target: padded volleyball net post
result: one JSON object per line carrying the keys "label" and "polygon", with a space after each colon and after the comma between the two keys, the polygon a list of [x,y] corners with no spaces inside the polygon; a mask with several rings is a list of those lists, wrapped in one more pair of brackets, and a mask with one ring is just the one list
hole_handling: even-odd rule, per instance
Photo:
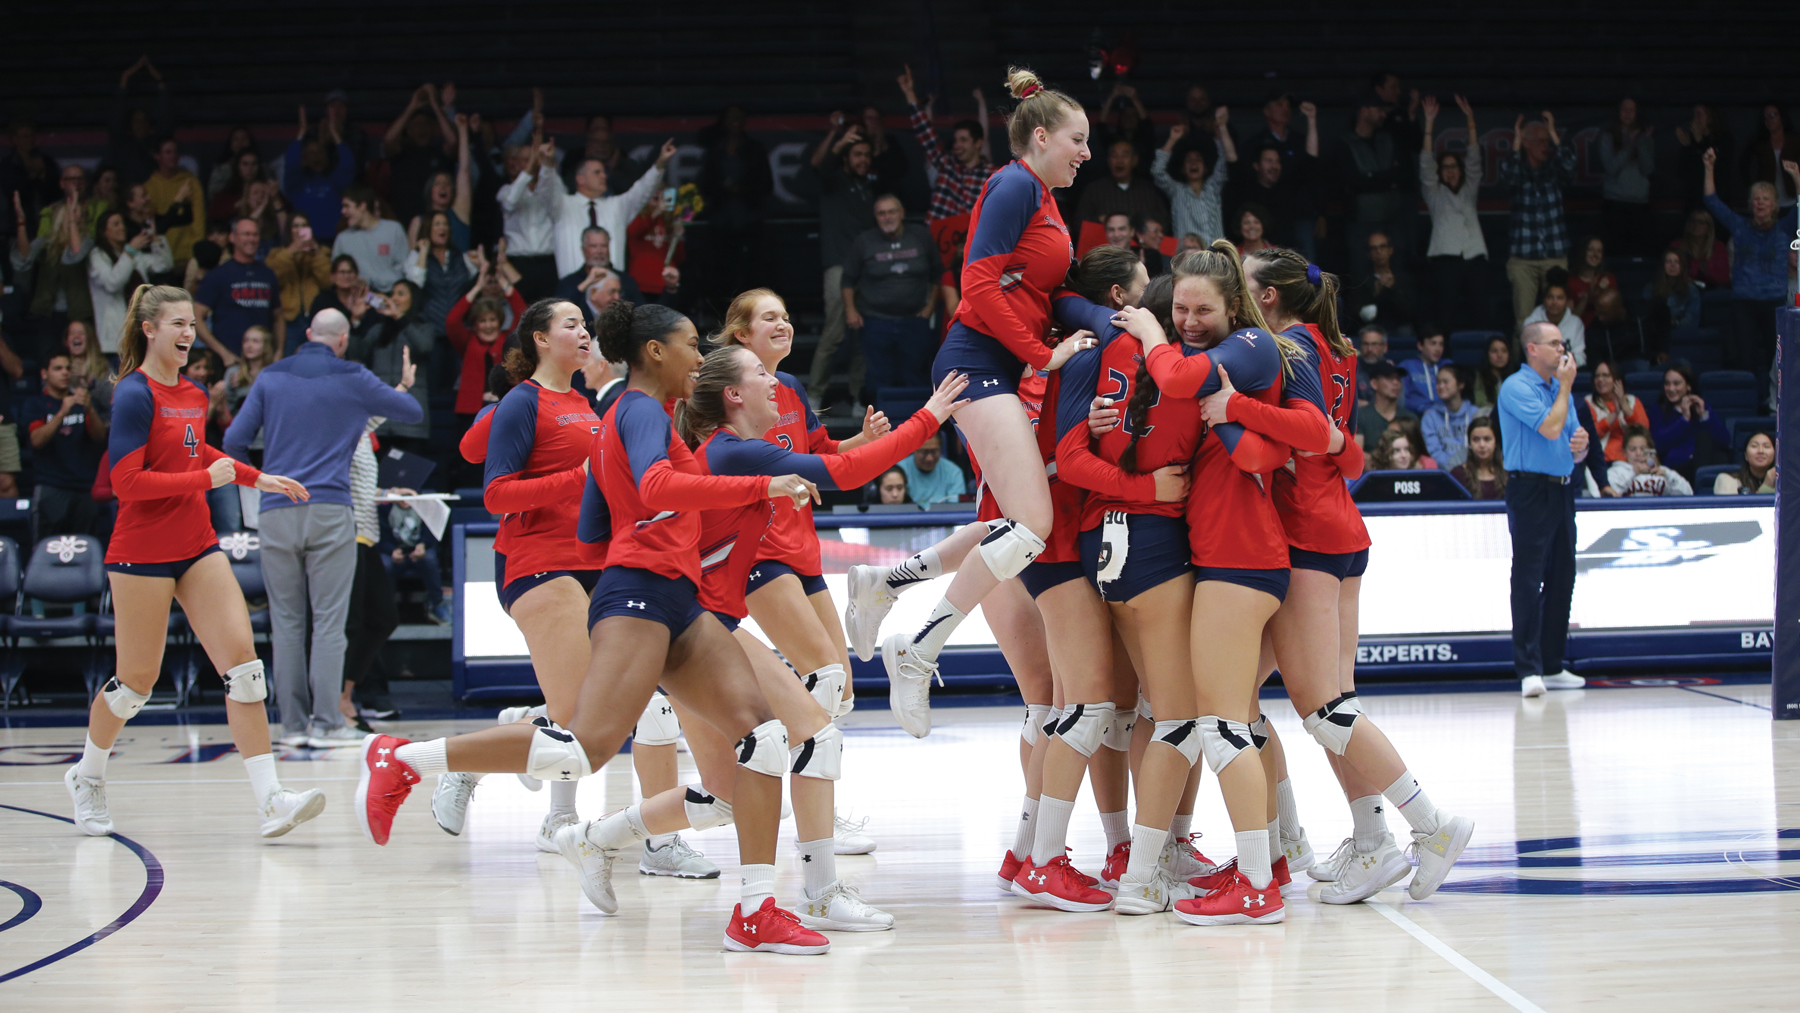
{"label": "padded volleyball net post", "polygon": [[[1777,422],[1779,479],[1776,494],[1776,553],[1774,637],[1771,710],[1775,720],[1800,720],[1800,308],[1789,306],[1777,312]],[[1790,389],[1797,393],[1791,400],[1784,395]],[[1800,238],[1796,238],[1795,246],[1800,249]]]}

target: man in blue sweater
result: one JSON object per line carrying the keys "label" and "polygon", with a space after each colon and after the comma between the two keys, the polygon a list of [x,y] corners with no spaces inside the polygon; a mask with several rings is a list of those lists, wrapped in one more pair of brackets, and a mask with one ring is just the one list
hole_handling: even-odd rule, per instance
{"label": "man in blue sweater", "polygon": [[[362,739],[338,711],[346,646],[345,623],[355,569],[356,537],[350,494],[350,461],[371,415],[411,424],[423,418],[420,404],[408,393],[414,370],[407,358],[399,385],[387,387],[362,365],[341,359],[349,338],[349,320],[336,309],[324,309],[314,316],[305,344],[295,355],[264,368],[226,433],[223,450],[234,458],[249,461],[249,447],[260,430],[265,436],[264,466],[294,477],[312,492],[308,503],[264,495],[260,507],[261,563],[269,599],[274,680],[283,727],[281,744],[322,748],[354,744]],[[305,623],[310,603],[313,621],[309,670]]]}
{"label": "man in blue sweater", "polygon": [[306,214],[318,241],[328,245],[335,239],[343,191],[353,181],[357,167],[357,161],[350,146],[336,133],[336,124],[328,117],[324,130],[336,143],[336,160],[333,168],[331,153],[319,137],[308,138],[306,111],[302,105],[299,115],[299,136],[290,145],[286,153],[282,188],[295,207]]}

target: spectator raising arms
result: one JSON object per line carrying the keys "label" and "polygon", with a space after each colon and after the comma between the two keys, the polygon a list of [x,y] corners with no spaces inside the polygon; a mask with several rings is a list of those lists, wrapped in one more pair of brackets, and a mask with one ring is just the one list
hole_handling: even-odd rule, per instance
{"label": "spectator raising arms", "polygon": [[1734,473],[1723,473],[1717,476],[1712,490],[1715,495],[1758,494],[1774,494],[1777,486],[1776,447],[1773,436],[1767,432],[1756,432],[1749,440],[1745,448],[1741,467]]}
{"label": "spectator raising arms", "polygon": [[911,126],[928,164],[936,174],[927,215],[928,224],[971,212],[982,187],[993,168],[985,138],[989,116],[984,94],[978,87],[972,93],[977,109],[977,119],[959,121],[953,125],[950,150],[944,150],[931,123],[930,101],[924,109],[919,106],[910,66],[905,66],[902,74],[896,80],[911,110]]}
{"label": "spectator raising arms", "polygon": [[415,89],[406,107],[389,127],[384,141],[391,173],[388,191],[396,214],[401,220],[409,220],[423,209],[423,198],[427,183],[436,172],[453,170],[452,153],[458,138],[444,107],[453,107],[456,94],[455,84],[447,83],[441,93],[435,85],[426,82]]}
{"label": "spectator raising arms", "polygon": [[1541,119],[1527,124],[1522,113],[1515,120],[1512,152],[1498,162],[1498,182],[1512,189],[1509,253],[1506,270],[1512,288],[1515,317],[1523,328],[1552,267],[1567,270],[1568,245],[1563,189],[1573,182],[1577,151],[1573,145],[1563,143],[1551,112],[1543,111]]}
{"label": "spectator raising arms", "polygon": [[[141,55],[136,62],[122,72],[108,128],[108,139],[105,162],[118,168],[127,184],[143,182],[156,170],[156,141],[173,133],[173,121],[168,90],[162,75],[146,55]],[[155,82],[156,96],[153,111],[130,102],[130,81],[139,71],[143,71]]]}
{"label": "spectator raising arms", "polygon": [[506,326],[508,319],[515,325],[525,312],[526,303],[503,276],[500,280],[500,286],[510,304],[510,314],[507,305],[482,296],[490,279],[490,269],[484,258],[479,262],[480,272],[473,288],[454,305],[446,317],[446,335],[456,353],[462,356],[462,366],[454,409],[461,427],[465,429],[482,406],[487,377],[493,366],[500,364],[510,329]]}
{"label": "spectator raising arms", "polygon": [[[678,151],[672,138],[662,145],[655,164],[623,194],[607,196],[608,177],[605,165],[598,159],[587,159],[576,169],[576,192],[554,194],[551,201],[551,212],[554,223],[556,268],[560,278],[583,266],[582,237],[585,229],[596,227],[605,229],[609,237],[624,237],[628,226],[661,185],[665,169]],[[610,245],[611,264],[615,272],[623,273],[625,269],[625,244],[621,241]]]}
{"label": "spectator raising arms", "polygon": [[1729,446],[1729,439],[1723,422],[1695,391],[1696,382],[1693,370],[1686,363],[1675,363],[1666,369],[1661,397],[1648,410],[1647,415],[1657,451],[1662,461],[1691,479],[1698,467],[1715,463],[1724,457],[1724,448]]}
{"label": "spectator raising arms", "polygon": [[[1153,156],[1151,179],[1167,197],[1171,205],[1175,236],[1199,235],[1203,246],[1222,237],[1221,198],[1228,173],[1225,169],[1225,145],[1230,138],[1222,123],[1212,146],[1200,141],[1185,146],[1181,144],[1186,135],[1186,126],[1178,123],[1171,129],[1166,142]],[[1177,150],[1182,150],[1179,182],[1170,174],[1169,166]]]}
{"label": "spectator raising arms", "polygon": [[[458,253],[465,252],[470,248],[470,221],[472,217],[472,188],[470,145],[471,120],[468,116],[458,113],[455,118],[458,157],[455,174],[444,171],[435,172],[428,179],[423,193],[424,207],[420,214],[413,217],[408,226],[409,249],[416,246],[426,219],[437,213],[447,214],[449,220],[451,244]],[[479,113],[475,118],[475,129],[479,129]]]}
{"label": "spectator raising arms", "polygon": [[404,276],[409,245],[405,231],[397,221],[381,218],[378,212],[378,198],[372,189],[363,184],[345,189],[341,204],[345,227],[336,236],[332,248],[333,257],[350,256],[355,260],[360,275],[375,291],[384,292]]}
{"label": "spectator raising arms", "polygon": [[1603,495],[1617,497],[1640,496],[1689,496],[1693,494],[1692,486],[1682,475],[1659,463],[1649,432],[1643,427],[1634,425],[1628,428],[1624,437],[1625,459],[1610,463],[1607,474],[1607,486],[1601,490]]}
{"label": "spectator raising arms", "polygon": [[[1716,193],[1716,154],[1710,150],[1705,154],[1704,201],[1709,212],[1731,232],[1732,261],[1733,323],[1725,348],[1725,367],[1764,373],[1773,358],[1775,343],[1775,311],[1787,302],[1788,245],[1795,231],[1795,210],[1791,208],[1777,220],[1780,194],[1772,183],[1760,180],[1749,187],[1750,219],[1746,219],[1727,207]],[[1800,186],[1800,164],[1786,159],[1781,168]]]}
{"label": "spectator raising arms", "polygon": [[672,217],[663,192],[659,192],[627,228],[629,277],[635,282],[640,292],[652,301],[661,301],[666,292],[671,297],[679,287],[681,277],[679,267],[685,261],[684,222]]}
{"label": "spectator raising arms", "polygon": [[1592,392],[1584,396],[1605,459],[1610,462],[1625,460],[1624,434],[1631,427],[1649,428],[1649,422],[1643,403],[1635,396],[1625,391],[1616,367],[1611,360],[1602,359],[1592,366]]}
{"label": "spectator raising arms", "polygon": [[1467,456],[1461,464],[1451,470],[1451,474],[1476,500],[1495,500],[1504,498],[1507,473],[1501,462],[1499,425],[1492,417],[1482,416],[1471,420],[1467,432]]}
{"label": "spectator raising arms", "polygon": [[453,246],[454,229],[450,211],[434,211],[426,214],[423,232],[414,242],[414,254],[406,262],[406,280],[419,289],[420,305],[415,308],[424,320],[439,334],[445,333],[445,321],[452,306],[473,281],[479,259],[474,255],[460,251]]}
{"label": "spectator raising arms", "polygon": [[[809,398],[823,411],[826,405],[827,386],[843,343],[849,307],[845,300],[844,274],[846,262],[858,238],[874,224],[875,183],[871,180],[872,160],[870,143],[861,136],[859,124],[850,124],[841,112],[832,114],[831,130],[813,151],[809,162],[797,176],[797,182],[815,189],[819,202],[820,250],[824,284],[824,321],[808,380]],[[851,397],[860,396],[863,380],[864,359],[857,353],[850,367]]]}
{"label": "spectator raising arms", "polygon": [[1476,374],[1473,386],[1473,399],[1477,407],[1484,414],[1490,413],[1497,403],[1500,384],[1513,372],[1512,342],[1503,336],[1494,336],[1488,343],[1483,364]]}
{"label": "spectator raising arms", "polygon": [[[417,453],[429,453],[430,417],[428,381],[430,360],[438,328],[422,312],[423,300],[416,285],[407,279],[396,283],[370,321],[374,325],[355,330],[343,357],[366,365],[384,385],[400,385],[405,378],[410,394],[419,405],[421,413],[419,421],[408,423],[385,419],[374,433],[384,443]],[[406,379],[416,367],[416,376]]]}
{"label": "spectator raising arms", "polygon": [[1454,330],[1474,326],[1484,314],[1483,296],[1488,252],[1477,215],[1477,203],[1483,172],[1478,128],[1469,102],[1460,94],[1454,99],[1466,118],[1468,160],[1451,150],[1437,156],[1433,144],[1433,129],[1440,107],[1435,96],[1423,98],[1425,121],[1419,164],[1421,191],[1433,224],[1427,253],[1437,300],[1438,320]]}
{"label": "spectator raising arms", "polygon": [[1558,328],[1562,335],[1567,351],[1574,359],[1577,366],[1585,365],[1586,359],[1585,325],[1571,307],[1570,280],[1567,272],[1559,268],[1551,268],[1545,276],[1542,302],[1525,317],[1523,323],[1547,322]]}

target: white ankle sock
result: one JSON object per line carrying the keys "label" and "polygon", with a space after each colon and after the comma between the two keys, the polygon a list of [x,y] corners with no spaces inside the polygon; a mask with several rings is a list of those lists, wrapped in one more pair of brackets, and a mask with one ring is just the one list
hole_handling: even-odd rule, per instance
{"label": "white ankle sock", "polygon": [[944,597],[935,607],[923,628],[916,634],[912,645],[914,653],[934,662],[949,637],[967,615]]}
{"label": "white ankle sock", "polygon": [[670,844],[677,838],[678,834],[674,833],[664,834],[653,835],[646,839],[646,847],[655,850],[660,850],[666,847]]}
{"label": "white ankle sock", "polygon": [[897,592],[910,585],[936,578],[944,573],[943,567],[938,553],[935,547],[929,547],[890,568],[885,578],[889,590]]}
{"label": "white ankle sock", "polygon": [[551,781],[550,786],[550,814],[566,813],[575,816],[578,781]]}
{"label": "white ankle sock", "polygon": [[1281,836],[1279,826],[1279,820],[1270,820],[1267,825],[1268,843],[1268,852],[1271,865],[1282,857],[1283,851],[1281,844]]}
{"label": "white ankle sock", "polygon": [[1267,840],[1268,830],[1240,831],[1235,834],[1238,851],[1238,866],[1253,888],[1262,889],[1268,886],[1273,878]]}
{"label": "white ankle sock", "polygon": [[1134,824],[1131,829],[1131,850],[1126,875],[1138,881],[1148,879],[1157,865],[1164,847],[1170,836],[1168,831]]}
{"label": "white ankle sock", "polygon": [[634,805],[587,824],[586,836],[589,842],[604,849],[619,850],[635,842],[646,840],[650,835],[643,822],[639,805]]}
{"label": "white ankle sock", "polygon": [[1170,828],[1171,838],[1184,839],[1190,836],[1193,817],[1191,813],[1187,814],[1177,813],[1172,820]]}
{"label": "white ankle sock", "polygon": [[1028,855],[1035,840],[1036,817],[1039,809],[1039,800],[1026,796],[1023,801],[1020,819],[1016,833],[1012,853],[1015,857],[1022,859]]}
{"label": "white ankle sock", "polygon": [[270,795],[280,790],[280,783],[274,767],[273,752],[243,757],[243,763],[255,797],[259,805]]}
{"label": "white ankle sock", "polygon": [[1056,798],[1046,793],[1040,799],[1035,837],[1031,850],[1033,866],[1041,867],[1064,855],[1065,851],[1067,830],[1075,802]]}
{"label": "white ankle sock", "polygon": [[1121,843],[1133,839],[1126,810],[1115,812],[1103,812],[1099,814],[1106,840],[1108,854]]}
{"label": "white ankle sock", "polygon": [[1368,795],[1351,800],[1355,845],[1355,849],[1366,854],[1374,851],[1388,831],[1385,814],[1385,801],[1381,795]]}
{"label": "white ankle sock", "polygon": [[547,716],[547,705],[538,705],[529,709],[524,716],[524,720],[528,721],[535,718]]}
{"label": "white ankle sock", "polygon": [[1436,832],[1440,824],[1439,812],[1408,769],[1382,793],[1401,813],[1413,830],[1428,834]]}
{"label": "white ankle sock", "polygon": [[106,767],[110,752],[110,747],[104,748],[97,746],[89,736],[85,743],[83,753],[76,769],[79,776],[95,779],[104,779]]}
{"label": "white ankle sock", "polygon": [[1297,840],[1301,832],[1301,827],[1294,798],[1290,779],[1284,778],[1277,782],[1277,796],[1279,827],[1281,836],[1290,840]]}
{"label": "white ankle sock", "polygon": [[398,747],[395,751],[395,758],[407,764],[422,778],[447,772],[447,739],[441,738],[419,742],[409,742]]}
{"label": "white ankle sock", "polygon": [[805,893],[809,899],[817,899],[837,878],[835,868],[835,838],[827,837],[820,840],[797,843],[801,859]]}
{"label": "white ankle sock", "polygon": [[743,914],[748,915],[759,909],[765,900],[773,897],[775,869],[772,864],[747,865],[741,867],[743,882],[740,904]]}

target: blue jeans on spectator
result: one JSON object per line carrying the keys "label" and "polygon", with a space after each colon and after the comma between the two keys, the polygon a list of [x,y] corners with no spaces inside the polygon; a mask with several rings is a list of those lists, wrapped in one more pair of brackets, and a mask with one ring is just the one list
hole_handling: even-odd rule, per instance
{"label": "blue jeans on spectator", "polygon": [[1512,545],[1511,604],[1515,673],[1521,679],[1533,675],[1554,675],[1564,670],[1569,618],[1575,581],[1575,498],[1581,476],[1578,469],[1566,484],[1534,472],[1509,472],[1505,500]]}
{"label": "blue jeans on spectator", "polygon": [[[937,349],[930,320],[922,317],[885,317],[865,314],[860,338],[867,367],[864,398],[867,403],[874,404],[880,387],[930,387],[931,364]],[[905,420],[889,420],[896,425]]]}
{"label": "blue jeans on spectator", "polygon": [[421,558],[414,559],[409,548],[401,561],[395,561],[389,553],[383,553],[383,560],[396,583],[405,577],[415,577],[423,582],[425,591],[425,610],[430,613],[443,603],[442,579],[436,546],[428,546]]}

